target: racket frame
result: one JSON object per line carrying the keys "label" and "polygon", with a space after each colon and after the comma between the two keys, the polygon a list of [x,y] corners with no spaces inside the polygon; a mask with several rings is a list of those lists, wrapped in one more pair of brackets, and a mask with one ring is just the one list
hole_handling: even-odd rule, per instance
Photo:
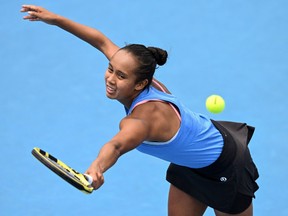
{"label": "racket frame", "polygon": [[37,147],[34,147],[32,151],[32,155],[36,158],[43,164],[52,171],[66,181],[76,188],[83,192],[83,193],[90,194],[93,192],[93,187],[91,186],[91,182],[88,181],[84,174],[80,173],[74,169],[70,167],[60,160],[43,150]]}

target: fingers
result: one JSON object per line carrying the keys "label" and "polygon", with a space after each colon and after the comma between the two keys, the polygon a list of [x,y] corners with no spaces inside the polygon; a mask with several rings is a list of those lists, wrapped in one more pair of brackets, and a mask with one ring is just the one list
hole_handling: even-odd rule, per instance
{"label": "fingers", "polygon": [[26,16],[22,18],[25,20],[34,21],[39,21],[41,20],[37,17],[30,16]]}
{"label": "fingers", "polygon": [[38,11],[42,8],[34,5],[22,5],[22,7],[20,11],[23,12],[34,11]]}
{"label": "fingers", "polygon": [[49,11],[44,8],[38,6],[32,5],[22,5],[21,13],[22,12],[26,12],[29,14],[25,16],[24,15],[23,19],[31,21],[42,21],[48,24],[54,25],[57,21],[57,19],[59,16]]}
{"label": "fingers", "polygon": [[94,189],[95,190],[96,190],[101,187],[104,183],[104,176],[100,173],[94,173],[86,172],[86,174],[90,175],[92,177],[93,181],[91,185]]}
{"label": "fingers", "polygon": [[29,15],[23,17],[24,20],[35,21],[39,21],[40,20],[36,14],[35,12],[29,11],[28,12]]}
{"label": "fingers", "polygon": [[23,12],[27,12],[29,15],[23,17],[23,19],[28,20],[26,19],[33,21],[36,19],[37,19],[37,17],[35,13],[37,10],[36,6],[30,5],[22,5],[22,7],[20,11]]}
{"label": "fingers", "polygon": [[22,5],[22,7],[20,11],[23,12],[27,12],[28,14],[28,15],[23,17],[24,20],[35,21],[40,21],[40,18],[38,16],[39,12],[41,12],[42,8],[34,5]]}
{"label": "fingers", "polygon": [[104,183],[104,179],[103,175],[99,175],[98,173],[94,176],[97,178],[93,178],[92,186],[94,189],[95,190],[96,190],[101,187]]}

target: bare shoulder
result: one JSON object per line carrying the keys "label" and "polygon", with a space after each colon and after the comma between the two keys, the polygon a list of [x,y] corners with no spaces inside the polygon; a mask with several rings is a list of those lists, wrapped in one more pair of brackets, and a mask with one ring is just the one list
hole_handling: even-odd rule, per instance
{"label": "bare shoulder", "polygon": [[148,128],[146,129],[151,130],[155,129],[155,122],[158,122],[158,124],[164,120],[165,118],[165,106],[162,102],[154,101],[149,101],[151,102],[144,103],[135,107],[131,114],[127,116],[123,119],[122,120],[120,124],[120,128],[127,124],[134,124],[132,125]]}
{"label": "bare shoulder", "polygon": [[154,115],[159,109],[160,111],[160,107],[162,104],[162,102],[156,101],[151,101],[144,103],[137,106],[136,106],[130,116],[136,118],[144,119],[148,119]]}
{"label": "bare shoulder", "polygon": [[159,101],[151,101],[140,105],[135,108],[129,117],[141,121],[141,125],[145,127],[148,135],[146,140],[151,141],[166,141],[172,138],[175,134],[179,128],[180,122],[175,112],[168,103]]}

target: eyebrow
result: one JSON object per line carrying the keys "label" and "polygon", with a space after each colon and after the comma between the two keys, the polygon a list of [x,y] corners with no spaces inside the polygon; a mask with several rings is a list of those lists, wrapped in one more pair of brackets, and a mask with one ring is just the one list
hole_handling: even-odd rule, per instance
{"label": "eyebrow", "polygon": [[[128,74],[122,71],[118,70],[114,71],[122,74],[126,76],[127,78],[128,76]],[[109,62],[108,66],[112,68],[113,70],[113,65]]]}

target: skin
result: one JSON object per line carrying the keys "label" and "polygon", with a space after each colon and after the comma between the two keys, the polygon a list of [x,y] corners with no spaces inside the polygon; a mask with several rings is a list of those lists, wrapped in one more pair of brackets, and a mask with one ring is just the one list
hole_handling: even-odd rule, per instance
{"label": "skin", "polygon": [[[132,114],[122,119],[120,123],[120,130],[100,151],[98,156],[87,171],[95,180],[95,172],[100,175],[113,165],[121,155],[135,148],[145,140],[152,141],[167,141],[173,137],[179,128],[180,122],[173,110],[167,103],[159,102],[150,102],[137,106],[132,113]],[[131,54],[124,50],[121,50],[116,52],[111,59],[107,70],[105,74],[106,90],[106,95],[111,99],[116,99],[126,107],[129,108],[134,100],[145,87],[149,81],[146,80],[136,83],[136,78],[135,71],[138,65],[136,60]],[[96,178],[96,183],[95,187],[98,187],[99,180],[98,182]]]}
{"label": "skin", "polygon": [[[102,186],[104,182],[104,178],[103,174],[116,163],[119,157],[129,151],[134,149],[144,141],[155,141],[164,142],[170,140],[178,130],[180,125],[180,121],[174,111],[169,104],[162,102],[148,102],[138,106],[133,110],[132,114],[123,118],[119,125],[120,130],[112,139],[103,145],[97,157],[86,171],[86,173],[92,176],[93,180],[92,186],[96,189]],[[117,100],[127,108],[131,106],[133,100],[138,96],[148,83],[148,79],[136,83],[136,74],[138,63],[134,56],[129,52],[122,50],[98,30],[75,22],[51,12],[41,7],[30,5],[23,5],[20,12],[28,12],[22,19],[33,21],[41,21],[51,25],[55,25],[73,34],[96,48],[106,56],[109,62],[108,67],[105,73],[106,96],[111,99]],[[199,216],[204,214],[207,206],[172,185],[170,187],[168,203],[168,216]],[[253,216],[252,203],[249,208],[237,216]],[[168,89],[160,82],[154,79],[153,85],[159,89],[156,83],[164,88],[165,92],[170,93]],[[228,216],[231,214],[226,214],[215,210],[215,216]]]}

